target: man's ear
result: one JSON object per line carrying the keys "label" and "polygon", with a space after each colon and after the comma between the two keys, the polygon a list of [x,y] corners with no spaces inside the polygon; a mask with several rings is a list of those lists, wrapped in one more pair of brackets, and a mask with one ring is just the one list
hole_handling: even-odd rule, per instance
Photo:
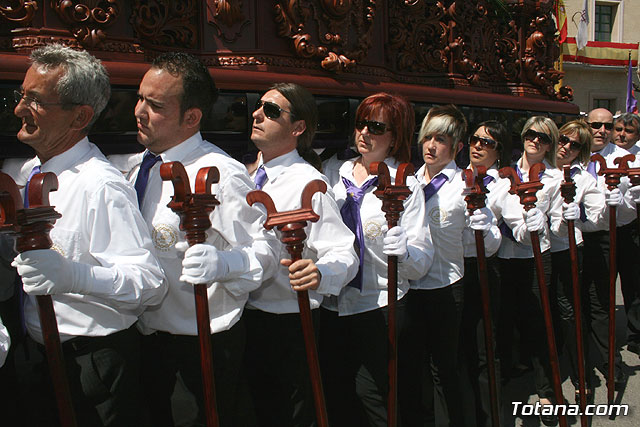
{"label": "man's ear", "polygon": [[91,121],[94,116],[94,112],[93,108],[89,105],[80,105],[75,107],[76,109],[76,114],[72,123],[71,128],[77,130],[82,130],[86,128]]}
{"label": "man's ear", "polygon": [[191,128],[195,127],[199,127],[201,121],[203,116],[202,111],[198,108],[193,107],[184,112],[183,121],[187,126]]}
{"label": "man's ear", "polygon": [[455,152],[454,157],[461,151],[464,145],[465,144],[461,141],[458,141]]}
{"label": "man's ear", "polygon": [[293,136],[297,137],[301,135],[305,132],[306,128],[306,122],[303,120],[298,120],[294,122],[294,127],[292,132]]}

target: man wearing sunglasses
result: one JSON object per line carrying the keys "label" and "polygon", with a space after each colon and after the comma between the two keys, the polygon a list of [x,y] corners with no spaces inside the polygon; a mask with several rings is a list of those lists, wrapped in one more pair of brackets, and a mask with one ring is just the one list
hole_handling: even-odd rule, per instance
{"label": "man wearing sunglasses", "polygon": [[[282,265],[274,276],[264,281],[260,287],[251,293],[245,312],[247,331],[246,368],[259,426],[316,426],[311,382],[309,376],[296,292],[307,290],[317,325],[317,309],[325,296],[337,296],[345,285],[355,277],[358,266],[358,258],[354,250],[354,235],[343,222],[330,186],[325,194],[316,192],[312,200],[313,211],[321,217],[317,222],[311,222],[305,229],[307,237],[302,259],[292,263],[282,244],[279,251]],[[279,83],[272,86],[257,103],[253,116],[251,139],[262,154],[262,163],[254,174],[256,186],[269,194],[279,212],[300,209],[300,200],[304,187],[313,180],[329,181],[312,164],[320,165],[311,145],[317,127],[318,113],[313,96],[301,86],[289,83]]]}
{"label": "man wearing sunglasses", "polygon": [[[143,334],[143,382],[152,425],[173,425],[171,398],[178,372],[185,386],[195,397],[197,408],[197,422],[204,425],[205,421],[194,293],[191,284],[206,284],[209,303],[211,338],[217,410],[221,427],[232,425],[238,413],[236,403],[240,388],[239,380],[244,352],[245,332],[242,314],[249,292],[257,288],[263,278],[272,275],[276,267],[276,236],[263,230],[265,215],[261,209],[247,205],[246,196],[254,187],[244,167],[216,146],[203,139],[200,130],[201,123],[210,113],[217,95],[216,87],[207,68],[191,54],[169,52],[156,57],[140,83],[137,102],[134,112],[137,123],[137,140],[147,149],[122,163],[134,165],[128,179],[135,184],[140,210],[152,232],[153,242],[169,283],[167,295],[161,303],[141,314],[138,326]],[[174,194],[173,183],[161,180],[160,163],[180,161],[185,168],[192,187],[199,169],[214,165],[219,171],[220,181],[212,186],[212,192],[220,203],[209,215],[212,224],[205,243],[188,247],[185,234],[180,227],[180,217],[166,206]]]}
{"label": "man wearing sunglasses", "polygon": [[629,113],[624,113],[615,119],[613,130],[613,142],[620,147],[630,152],[636,156],[640,150],[640,145],[637,145],[638,141],[640,138],[640,118],[637,114]]}

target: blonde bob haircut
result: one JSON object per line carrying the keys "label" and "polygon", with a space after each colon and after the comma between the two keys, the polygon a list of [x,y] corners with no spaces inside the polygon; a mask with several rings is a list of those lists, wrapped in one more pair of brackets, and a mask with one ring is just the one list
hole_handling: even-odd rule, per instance
{"label": "blonde bob haircut", "polygon": [[559,134],[562,135],[571,136],[576,135],[582,146],[577,158],[579,162],[585,166],[590,162],[591,151],[591,147],[593,140],[593,135],[590,127],[584,120],[573,120],[563,125],[559,130]]}
{"label": "blonde bob haircut", "polygon": [[542,116],[533,116],[528,119],[524,125],[521,134],[521,141],[524,142],[524,135],[529,129],[546,134],[551,138],[551,147],[545,154],[545,159],[551,166],[556,167],[556,156],[559,137],[559,132],[555,123],[552,119]]}

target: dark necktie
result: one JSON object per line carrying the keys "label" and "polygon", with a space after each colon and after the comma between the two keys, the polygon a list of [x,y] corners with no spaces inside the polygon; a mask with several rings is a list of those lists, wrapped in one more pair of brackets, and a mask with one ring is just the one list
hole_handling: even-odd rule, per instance
{"label": "dark necktie", "polygon": [[161,157],[155,155],[148,151],[147,151],[144,156],[134,185],[137,195],[139,207],[141,207],[142,203],[145,193],[148,182],[149,174],[151,168],[159,161],[161,161]]}
{"label": "dark necktie", "polygon": [[590,161],[587,166],[587,172],[589,172],[593,177],[597,179],[596,166],[596,162],[594,161]]}
{"label": "dark necktie", "polygon": [[433,178],[431,180],[424,188],[425,202],[435,195],[447,180],[447,176],[441,173],[439,173]]}
{"label": "dark necktie", "polygon": [[28,194],[29,190],[30,182],[35,175],[41,172],[41,168],[39,164],[32,169],[32,170],[28,178],[27,182],[25,186],[24,197],[24,208],[28,208],[29,206],[29,199]]}
{"label": "dark necktie", "polygon": [[362,276],[363,268],[364,251],[365,251],[363,230],[361,221],[360,208],[364,195],[369,188],[378,184],[378,178],[376,177],[370,179],[363,183],[361,187],[356,186],[353,182],[343,177],[342,181],[346,189],[347,197],[345,202],[340,210],[343,221],[354,234],[356,238],[356,244],[360,262],[358,271],[354,279],[347,285],[361,290],[363,280]]}
{"label": "dark necktie", "polygon": [[483,178],[483,184],[485,187],[486,188],[489,184],[495,180],[493,176],[489,175],[485,175]]}
{"label": "dark necktie", "polygon": [[254,177],[254,181],[257,189],[260,190],[262,189],[268,178],[263,164],[257,169],[256,173]]}

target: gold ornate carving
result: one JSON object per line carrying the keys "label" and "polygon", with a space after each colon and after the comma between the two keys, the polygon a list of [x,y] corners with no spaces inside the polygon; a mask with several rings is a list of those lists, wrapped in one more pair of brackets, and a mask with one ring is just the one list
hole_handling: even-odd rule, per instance
{"label": "gold ornate carving", "polygon": [[217,36],[221,38],[225,41],[231,43],[235,42],[241,35],[242,31],[250,22],[245,16],[243,12],[243,0],[207,0],[207,22],[216,28]]}
{"label": "gold ornate carving", "polygon": [[10,0],[0,2],[0,17],[11,22],[24,26],[30,25],[35,14],[38,9],[37,1],[26,0]]}
{"label": "gold ornate carving", "polygon": [[83,47],[92,48],[101,47],[106,37],[105,30],[115,22],[119,13],[119,8],[116,0],[73,1],[69,0],[51,0],[51,7],[64,22],[69,26],[73,35],[80,43]]}
{"label": "gold ornate carving", "polygon": [[196,0],[135,0],[130,21],[138,37],[147,43],[158,46],[193,48],[197,46],[198,33],[197,28],[197,16],[200,3]]}
{"label": "gold ornate carving", "polygon": [[[337,72],[347,71],[354,68],[356,64],[365,58],[371,45],[371,35],[376,9],[376,0],[280,0],[275,7],[275,19],[278,30],[278,35],[292,40],[296,55],[305,58],[319,58],[322,69]],[[317,43],[307,28],[318,28]]]}

